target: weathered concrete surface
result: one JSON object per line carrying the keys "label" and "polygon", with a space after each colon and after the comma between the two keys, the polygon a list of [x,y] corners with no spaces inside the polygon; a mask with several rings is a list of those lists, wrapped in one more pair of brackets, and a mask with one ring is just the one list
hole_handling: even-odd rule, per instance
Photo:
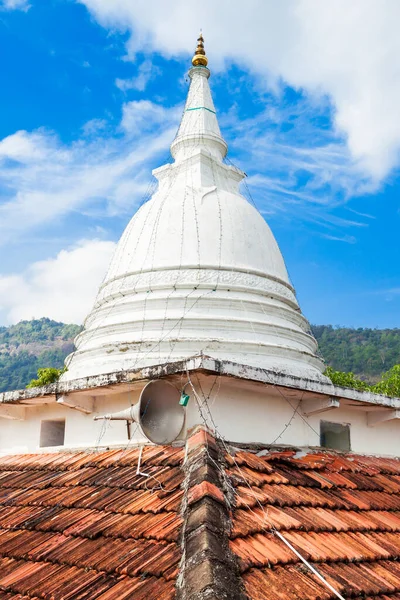
{"label": "weathered concrete surface", "polygon": [[221,361],[209,356],[197,356],[183,361],[171,362],[151,367],[123,371],[67,381],[62,381],[42,387],[0,393],[0,403],[9,404],[39,404],[57,401],[58,396],[68,394],[83,393],[97,395],[103,395],[112,390],[122,390],[124,384],[130,384],[198,370],[212,374],[218,374],[277,387],[295,390],[307,393],[307,397],[333,397],[339,400],[353,401],[355,406],[360,407],[364,404],[368,406],[379,406],[394,409],[400,409],[400,398],[393,398],[368,392],[361,392],[327,383],[286,375],[273,371],[226,361]]}
{"label": "weathered concrete surface", "polygon": [[193,432],[187,443],[187,458],[184,466],[185,476],[183,485],[185,492],[181,508],[184,525],[181,534],[182,559],[177,584],[177,600],[205,600],[218,599],[243,600],[247,598],[241,578],[237,559],[230,550],[229,539],[231,528],[231,510],[234,499],[231,485],[225,472],[226,466],[223,453],[215,440],[204,428],[200,427]]}
{"label": "weathered concrete surface", "polygon": [[204,352],[225,361],[230,361],[325,381],[324,367],[308,322],[301,312],[278,245],[265,219],[241,193],[239,185],[246,173],[223,162],[227,146],[221,134],[208,82],[210,71],[202,66],[189,70],[190,87],[183,117],[170,151],[175,161],[152,171],[159,184],[154,194],[135,214],[122,235],[93,307],[75,341],[76,351],[66,359],[68,371],[62,376],[63,380],[155,365],[162,362],[176,362]]}

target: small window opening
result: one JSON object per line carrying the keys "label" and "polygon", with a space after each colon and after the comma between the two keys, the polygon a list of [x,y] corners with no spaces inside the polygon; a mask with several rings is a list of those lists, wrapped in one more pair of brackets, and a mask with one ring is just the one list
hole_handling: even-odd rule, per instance
{"label": "small window opening", "polygon": [[350,451],[350,425],[332,422],[322,421],[320,423],[320,446],[345,451]]}
{"label": "small window opening", "polygon": [[65,420],[44,420],[41,422],[40,439],[40,447],[60,446],[64,445],[65,431]]}

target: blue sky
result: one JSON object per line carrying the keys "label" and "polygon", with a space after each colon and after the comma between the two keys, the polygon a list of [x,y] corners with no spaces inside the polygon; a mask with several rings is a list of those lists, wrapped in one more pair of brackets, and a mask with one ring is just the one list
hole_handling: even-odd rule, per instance
{"label": "blue sky", "polygon": [[367,327],[400,327],[399,171],[400,119],[398,112],[400,97],[400,57],[396,27],[399,6],[391,0],[354,1],[353,10],[346,13],[342,0],[322,12],[319,0],[295,0],[278,5],[271,0],[251,0],[245,17],[238,2],[208,1],[201,23],[181,0],[173,1],[167,14],[161,0],[130,2],[126,0],[29,0],[0,0],[0,44],[2,91],[0,101],[0,325],[26,318],[46,316],[66,321],[80,321],[90,307],[115,244],[133,213],[152,188],[151,169],[169,161],[169,145],[174,136],[187,91],[186,73],[200,25],[203,29],[212,72],[211,85],[223,134],[229,145],[229,159],[248,173],[247,185],[242,191],[264,215],[278,240],[303,311],[312,323]]}

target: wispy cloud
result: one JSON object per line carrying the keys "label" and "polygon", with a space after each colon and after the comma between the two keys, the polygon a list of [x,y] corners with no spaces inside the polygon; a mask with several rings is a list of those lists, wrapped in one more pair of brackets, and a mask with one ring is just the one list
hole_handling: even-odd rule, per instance
{"label": "wispy cloud", "polygon": [[[382,182],[391,170],[400,163],[400,121],[397,114],[400,101],[399,65],[400,39],[398,32],[400,4],[397,0],[352,0],[350,10],[348,0],[336,0],[332,2],[319,2],[315,0],[293,0],[289,2],[277,2],[273,0],[251,0],[244,11],[240,3],[232,3],[227,11],[227,3],[213,0],[202,0],[201,24],[206,34],[207,49],[212,67],[218,69],[233,61],[259,75],[265,87],[278,86],[282,80],[294,89],[305,90],[307,94],[330,97],[334,109],[331,128],[341,132],[349,155],[374,179]],[[129,0],[80,0],[101,24],[112,29],[130,30],[132,34],[127,41],[128,53],[157,51],[168,57],[186,54],[192,46],[199,26],[199,12],[190,9],[186,0],[133,2]],[[233,45],[232,40],[241,40]]]}
{"label": "wispy cloud", "polygon": [[[282,216],[317,224],[323,228],[338,230],[344,227],[358,227],[365,226],[362,213],[353,213],[352,218],[336,215],[334,210],[348,202],[353,197],[376,191],[380,184],[350,155],[344,139],[329,127],[329,118],[331,107],[325,100],[318,103],[316,99],[292,92],[291,102],[285,102],[281,95],[264,94],[262,100],[265,107],[256,117],[246,118],[241,117],[238,106],[234,105],[221,119],[222,126],[230,143],[231,153],[248,175],[247,185],[261,212],[267,216],[278,213]],[[338,235],[337,231],[328,238],[353,243],[355,237]]]}
{"label": "wispy cloud", "polygon": [[151,79],[152,79],[159,73],[159,69],[153,64],[151,60],[147,59],[139,65],[138,71],[136,75],[130,78],[125,79],[117,78],[115,82],[116,86],[122,91],[134,90],[138,91],[143,92],[146,88]]}
{"label": "wispy cloud", "polygon": [[356,210],[350,207],[347,207],[347,210],[358,216],[373,220],[376,219],[376,216],[363,212]]}
{"label": "wispy cloud", "polygon": [[30,9],[30,5],[28,1],[29,0],[0,0],[0,10],[21,10],[25,12]]}
{"label": "wispy cloud", "polygon": [[89,137],[93,136],[104,135],[104,132],[109,129],[109,124],[106,119],[95,118],[85,123],[82,129],[84,136]]}
{"label": "wispy cloud", "polygon": [[339,236],[335,236],[327,234],[323,234],[321,235],[327,239],[334,241],[338,241],[347,243],[352,244],[356,243],[356,239],[355,236],[347,235]]}
{"label": "wispy cloud", "polygon": [[175,108],[168,108],[146,101],[124,104],[122,122],[116,130],[109,132],[102,121],[90,122],[85,129],[84,136],[70,144],[63,144],[54,132],[41,129],[33,132],[21,131],[0,140],[0,244],[14,241],[22,233],[58,219],[74,210],[101,212],[105,214],[124,214],[128,208],[131,213],[148,186],[149,175],[160,153],[165,153],[176,129],[179,113]]}
{"label": "wispy cloud", "polygon": [[[182,113],[182,107],[175,107],[167,109],[163,106],[152,102],[149,100],[140,100],[127,103],[123,106],[122,118],[120,126],[123,131],[129,138],[143,135],[156,129],[154,137],[157,138],[159,132],[167,131],[170,136],[168,141],[170,144],[174,136],[176,128]],[[143,148],[141,141],[140,148]]]}
{"label": "wispy cloud", "polygon": [[385,296],[387,300],[391,300],[395,297],[396,297],[400,296],[400,287],[392,287],[390,288],[386,288],[372,291],[371,294],[376,295],[380,295]]}

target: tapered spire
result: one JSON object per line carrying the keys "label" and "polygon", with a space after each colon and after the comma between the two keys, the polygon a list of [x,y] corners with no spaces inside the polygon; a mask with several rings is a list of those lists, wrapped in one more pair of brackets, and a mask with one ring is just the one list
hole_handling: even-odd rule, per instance
{"label": "tapered spire", "polygon": [[176,161],[187,158],[202,149],[206,151],[220,161],[224,158],[227,152],[227,145],[221,134],[208,82],[210,72],[207,66],[208,61],[204,48],[204,40],[202,34],[200,34],[190,70],[188,74],[191,81],[183,116],[176,136],[171,146],[171,152]]}
{"label": "tapered spire", "polygon": [[207,67],[208,64],[208,60],[205,52],[204,45],[204,40],[202,34],[201,32],[197,41],[197,46],[194,55],[192,59],[192,65],[195,66],[203,66]]}

